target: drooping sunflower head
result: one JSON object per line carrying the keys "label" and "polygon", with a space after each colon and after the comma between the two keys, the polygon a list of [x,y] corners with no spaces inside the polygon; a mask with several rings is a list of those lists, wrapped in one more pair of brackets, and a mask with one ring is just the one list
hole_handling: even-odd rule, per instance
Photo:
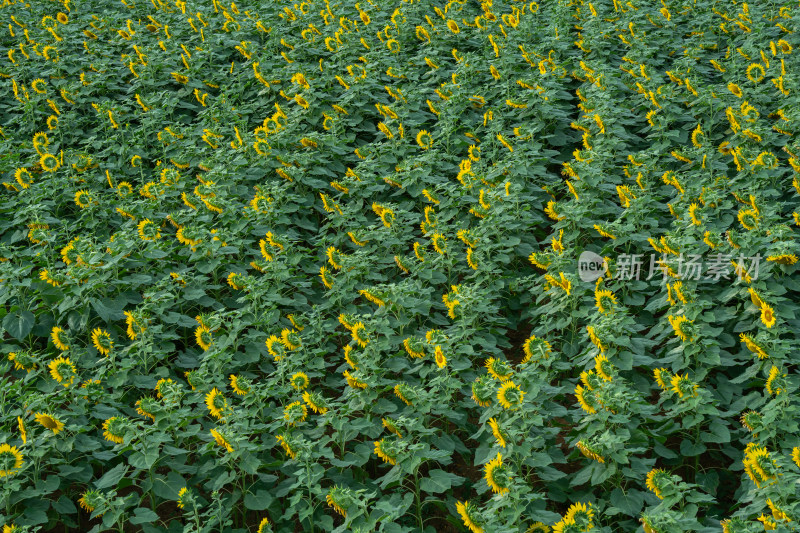
{"label": "drooping sunflower head", "polygon": [[513,370],[507,361],[495,358],[491,358],[487,360],[485,365],[489,374],[494,378],[503,382],[509,380],[513,374]]}
{"label": "drooping sunflower head", "polygon": [[103,424],[104,436],[107,440],[116,444],[123,444],[126,431],[131,428],[130,421],[124,417],[115,416],[106,420]]}
{"label": "drooping sunflower head", "polygon": [[65,331],[61,328],[56,326],[52,328],[51,333],[51,338],[54,344],[59,350],[63,351],[67,351],[69,348],[69,339],[68,339]]}
{"label": "drooping sunflower head", "polygon": [[76,368],[69,358],[60,357],[50,362],[48,365],[51,377],[66,388],[68,388],[75,380],[77,376]]}
{"label": "drooping sunflower head", "polygon": [[374,442],[374,453],[380,457],[383,461],[392,465],[396,465],[398,452],[397,441],[384,438]]}
{"label": "drooping sunflower head", "polygon": [[136,412],[140,415],[144,417],[149,418],[153,421],[155,421],[155,412],[160,409],[161,406],[157,400],[149,396],[145,396],[136,401]]}
{"label": "drooping sunflower head", "polygon": [[290,426],[294,426],[306,420],[307,416],[307,407],[303,402],[297,401],[291,403],[285,407],[283,417]]}
{"label": "drooping sunflower head", "polygon": [[109,333],[106,331],[98,327],[92,331],[91,338],[93,344],[97,351],[106,356],[110,353],[113,347],[113,342]]}
{"label": "drooping sunflower head", "polygon": [[226,449],[230,453],[234,451],[233,447],[230,442],[229,438],[225,434],[224,430],[216,428],[211,428],[210,432],[216,443],[218,445]]}
{"label": "drooping sunflower head", "polygon": [[35,414],[35,419],[40,425],[56,434],[64,429],[64,424],[59,418],[54,415],[40,412]]}
{"label": "drooping sunflower head", "polygon": [[36,367],[36,359],[27,351],[8,352],[8,360],[14,363],[15,370],[25,370],[29,372]]}
{"label": "drooping sunflower head", "polygon": [[287,349],[292,351],[296,350],[302,346],[302,342],[301,338],[299,334],[296,330],[292,329],[284,328],[281,333],[281,342]]}
{"label": "drooping sunflower head", "polygon": [[251,385],[250,380],[244,377],[231,374],[229,377],[231,386],[236,394],[242,396],[247,394],[251,389]]}
{"label": "drooping sunflower head", "polygon": [[257,531],[257,533],[270,533],[272,532],[272,528],[267,518],[263,518],[259,524]]}
{"label": "drooping sunflower head", "polygon": [[195,338],[198,345],[205,351],[209,349],[213,343],[213,336],[209,328],[203,325],[199,325],[195,330]]}
{"label": "drooping sunflower head", "polygon": [[673,376],[671,372],[664,368],[658,368],[654,370],[654,379],[658,385],[663,391],[668,391],[671,387],[671,381]]}
{"label": "drooping sunflower head", "polygon": [[277,442],[280,444],[284,451],[290,458],[295,459],[300,449],[298,445],[290,435],[277,435],[276,438]]}
{"label": "drooping sunflower head", "polygon": [[511,483],[511,475],[509,467],[503,464],[502,460],[502,456],[499,452],[496,457],[490,461],[485,466],[485,478],[487,483],[494,493],[503,495],[509,492]]}
{"label": "drooping sunflower head", "polygon": [[312,409],[315,413],[320,414],[324,414],[329,410],[324,399],[320,394],[315,391],[309,391],[307,390],[303,392],[302,397],[307,406]]}
{"label": "drooping sunflower head", "polygon": [[582,409],[589,414],[594,414],[602,407],[597,397],[596,392],[581,385],[577,385],[575,389],[575,395]]}
{"label": "drooping sunflower head", "polygon": [[610,290],[604,289],[596,291],[595,296],[596,302],[596,306],[599,311],[604,314],[609,313],[614,307],[617,303],[616,297]]}
{"label": "drooping sunflower head", "polygon": [[515,384],[510,380],[504,382],[498,390],[497,395],[498,402],[506,409],[513,410],[518,408],[522,405],[525,393]]}
{"label": "drooping sunflower head", "polygon": [[690,380],[687,374],[681,375],[676,373],[671,380],[671,390],[678,394],[679,398],[684,399],[698,396],[699,385]]}
{"label": "drooping sunflower head", "polygon": [[573,523],[579,527],[581,531],[588,531],[593,529],[593,525],[594,511],[591,503],[576,503],[571,505],[564,516],[565,521]]}
{"label": "drooping sunflower head", "polygon": [[469,501],[465,502],[458,501],[456,505],[457,511],[461,517],[464,524],[472,533],[483,533],[484,531],[483,526],[486,522],[477,506],[470,502]]}
{"label": "drooping sunflower head", "polygon": [[487,374],[484,374],[475,379],[472,385],[472,398],[474,402],[480,406],[485,407],[491,405],[495,391],[495,384],[493,378]]}
{"label": "drooping sunflower head", "polygon": [[506,437],[497,420],[493,417],[488,420],[488,422],[497,445],[506,448]]}
{"label": "drooping sunflower head", "polygon": [[205,403],[211,415],[217,419],[221,419],[224,415],[228,407],[227,401],[222,393],[215,387],[205,396]]}
{"label": "drooping sunflower head", "polygon": [[355,503],[355,499],[351,489],[344,487],[333,486],[326,496],[326,500],[327,504],[343,517],[346,517],[347,511],[348,508]]}
{"label": "drooping sunflower head", "polygon": [[742,414],[740,420],[743,426],[751,432],[757,434],[758,430],[762,428],[762,417],[760,413],[754,410],[750,410]]}
{"label": "drooping sunflower head", "polygon": [[182,487],[178,492],[177,507],[181,509],[188,509],[192,507],[193,501],[193,495],[188,487]]}
{"label": "drooping sunflower head", "polygon": [[101,507],[105,504],[105,499],[99,491],[92,489],[84,492],[78,502],[81,508],[90,513],[93,513],[97,509]]}
{"label": "drooping sunflower head", "polygon": [[646,487],[654,493],[659,499],[663,499],[664,497],[663,491],[668,490],[673,487],[674,484],[672,478],[669,473],[662,469],[653,469],[646,475]]}
{"label": "drooping sunflower head", "polygon": [[358,321],[353,327],[351,331],[353,340],[357,342],[362,348],[366,347],[370,340],[369,335],[363,322]]}
{"label": "drooping sunflower head", "polygon": [[297,372],[291,376],[290,381],[291,384],[294,389],[299,391],[303,390],[308,387],[310,382],[308,377],[305,373],[301,372]]}
{"label": "drooping sunflower head", "polygon": [[534,362],[548,358],[551,352],[551,345],[545,340],[532,335],[524,343],[523,348],[525,356],[521,362],[523,364],[533,361]]}
{"label": "drooping sunflower head", "polygon": [[447,359],[441,347],[442,346],[437,345],[434,350],[434,359],[436,364],[438,368],[442,369],[442,368],[446,367],[447,363]]}
{"label": "drooping sunflower head", "polygon": [[6,478],[14,475],[19,472],[23,465],[23,454],[14,446],[13,447],[6,443],[0,445],[0,478]]}
{"label": "drooping sunflower head", "polygon": [[602,354],[595,357],[595,370],[598,376],[600,376],[604,381],[611,382],[616,371],[615,367],[611,364],[606,356]]}
{"label": "drooping sunflower head", "polygon": [[576,445],[580,452],[586,457],[596,461],[600,463],[604,463],[604,459],[601,453],[602,449],[598,446],[583,440],[580,440]]}

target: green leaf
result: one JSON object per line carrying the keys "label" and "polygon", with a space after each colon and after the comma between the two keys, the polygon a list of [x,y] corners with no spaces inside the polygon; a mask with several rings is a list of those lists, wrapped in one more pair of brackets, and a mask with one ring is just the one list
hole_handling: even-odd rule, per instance
{"label": "green leaf", "polygon": [[16,310],[18,311],[13,311],[6,315],[2,323],[4,328],[11,336],[20,341],[26,338],[30,332],[35,322],[35,318],[34,314],[26,310]]}
{"label": "green leaf", "polygon": [[440,469],[435,469],[428,472],[428,477],[424,478],[420,483],[420,490],[431,493],[436,493],[443,492],[449,489],[453,486],[457,486],[463,483],[465,478],[445,471]]}
{"label": "green leaf", "polygon": [[114,487],[123,479],[129,468],[125,463],[121,463],[116,466],[107,472],[97,481],[95,483],[96,489],[102,489]]}
{"label": "green leaf", "polygon": [[159,519],[159,515],[149,508],[139,507],[134,510],[134,514],[129,520],[130,523],[136,525],[144,523],[150,523],[155,521]]}

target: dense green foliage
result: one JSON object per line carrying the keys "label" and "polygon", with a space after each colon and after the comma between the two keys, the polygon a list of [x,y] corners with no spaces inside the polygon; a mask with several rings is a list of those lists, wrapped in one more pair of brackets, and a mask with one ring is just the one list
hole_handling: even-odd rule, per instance
{"label": "dense green foliage", "polygon": [[[800,224],[799,7],[790,2],[567,0],[528,3],[503,0],[302,3],[134,0],[1,1],[0,38],[0,525],[9,531],[279,532],[312,531],[632,532],[795,531],[800,518],[797,349],[800,326],[795,228]],[[595,282],[579,277],[578,256],[587,250],[606,258],[607,271]],[[626,259],[641,258],[642,274],[633,280]],[[703,277],[690,270],[692,256],[703,259]]]}

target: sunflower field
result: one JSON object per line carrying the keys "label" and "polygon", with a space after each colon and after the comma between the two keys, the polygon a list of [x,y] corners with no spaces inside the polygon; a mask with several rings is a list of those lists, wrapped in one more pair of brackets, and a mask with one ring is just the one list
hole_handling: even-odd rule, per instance
{"label": "sunflower field", "polygon": [[797,265],[800,192],[800,7],[795,1],[681,0],[402,0],[307,0],[288,4],[264,0],[0,0],[0,527],[10,532],[417,532],[526,533],[543,532],[747,533],[800,531],[800,278]]}

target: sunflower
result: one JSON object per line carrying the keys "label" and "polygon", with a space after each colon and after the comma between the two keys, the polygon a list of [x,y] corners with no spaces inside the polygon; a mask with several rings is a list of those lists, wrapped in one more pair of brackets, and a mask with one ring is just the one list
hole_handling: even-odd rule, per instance
{"label": "sunflower", "polygon": [[738,220],[745,229],[750,230],[754,229],[759,223],[759,216],[758,212],[752,209],[747,209],[745,210],[740,210],[737,216]]}
{"label": "sunflower", "polygon": [[669,315],[668,319],[676,335],[684,342],[692,341],[693,334],[692,327],[694,322],[682,315],[678,316]]}
{"label": "sunflower", "polygon": [[447,22],[447,26],[450,31],[455,34],[458,34],[460,31],[458,24],[454,20],[450,19]]}
{"label": "sunflower", "polygon": [[263,518],[259,524],[258,528],[256,533],[267,533],[271,532],[271,527],[267,518]]}
{"label": "sunflower", "polygon": [[216,443],[218,445],[225,448],[231,454],[234,450],[232,446],[225,436],[218,430],[213,428],[209,431]]}
{"label": "sunflower", "polygon": [[5,478],[15,475],[22,467],[23,463],[23,454],[14,446],[13,447],[6,443],[0,445],[0,477]]}
{"label": "sunflower", "polygon": [[470,502],[465,502],[457,501],[456,507],[457,511],[461,517],[464,524],[472,533],[484,533],[484,529],[480,526],[483,524],[483,520],[479,513],[478,508]]}
{"label": "sunflower", "polygon": [[740,416],[740,421],[743,426],[751,432],[756,432],[756,428],[760,427],[762,424],[762,417],[760,413],[753,410],[749,410]]}
{"label": "sunflower", "polygon": [[108,419],[103,423],[104,437],[109,441],[118,444],[123,444],[125,432],[128,426],[126,418],[114,416]]}
{"label": "sunflower", "polygon": [[406,351],[410,357],[415,358],[423,358],[425,355],[424,349],[424,345],[419,339],[410,337],[403,340],[403,345]]}
{"label": "sunflower", "polygon": [[324,401],[316,392],[310,391],[303,391],[302,397],[304,401],[315,413],[320,414],[325,414],[329,409],[324,405]]}
{"label": "sunflower", "polygon": [[159,227],[153,222],[149,219],[144,219],[139,222],[137,227],[139,236],[141,240],[148,241],[153,241],[158,240],[161,236]]}
{"label": "sunflower", "polygon": [[153,398],[149,397],[145,397],[140,399],[136,403],[136,412],[140,415],[149,418],[153,421],[155,421],[155,415],[151,411],[156,407],[157,403]]}
{"label": "sunflower", "polygon": [[794,447],[791,454],[792,461],[800,468],[800,447]]}
{"label": "sunflower", "polygon": [[61,165],[59,158],[49,153],[46,153],[41,155],[39,163],[44,171],[49,172],[53,172],[59,169]]}
{"label": "sunflower", "polygon": [[486,407],[491,405],[494,392],[495,392],[493,380],[488,374],[477,377],[472,385],[472,398],[475,403],[482,407]]}
{"label": "sunflower", "polygon": [[106,356],[109,354],[113,347],[113,341],[112,341],[109,333],[99,327],[92,330],[91,339],[93,344],[97,351]]}
{"label": "sunflower", "polygon": [[326,500],[327,504],[343,517],[346,517],[346,508],[347,506],[345,489],[334,486],[328,493],[326,496]]}
{"label": "sunflower", "polygon": [[510,379],[513,375],[513,371],[507,361],[493,358],[491,358],[486,361],[485,365],[489,374],[496,379],[504,382]]}
{"label": "sunflower", "polygon": [[601,354],[595,357],[595,370],[597,373],[603,380],[608,382],[612,381],[612,377],[614,372],[614,368],[605,355]]}
{"label": "sunflower", "polygon": [[591,503],[575,503],[569,507],[564,517],[565,522],[576,524],[580,529],[582,531],[588,531],[593,529],[593,524],[594,512]]}
{"label": "sunflower", "polygon": [[436,363],[437,367],[441,369],[446,367],[447,363],[447,359],[441,347],[437,345],[434,351],[434,359]]}
{"label": "sunflower", "polygon": [[51,430],[55,435],[64,429],[64,424],[57,416],[40,412],[35,414],[35,420],[41,425],[45,428]]}
{"label": "sunflower", "polygon": [[[747,77],[751,82],[756,83],[760,82],[764,78],[766,73],[764,68],[761,64],[757,63],[752,63],[747,67],[746,72]],[[753,73],[757,71],[757,75]]]}
{"label": "sunflower", "polygon": [[15,181],[21,186],[25,189],[29,188],[34,182],[32,174],[25,168],[18,168],[15,172]]}
{"label": "sunflower", "polygon": [[24,445],[25,444],[27,443],[27,432],[22,417],[18,416],[17,418],[18,428],[20,433],[20,437]]}
{"label": "sunflower", "polygon": [[742,98],[742,92],[740,87],[736,84],[732,82],[727,85],[728,90],[738,98]]}
{"label": "sunflower", "polygon": [[771,262],[775,262],[779,264],[783,264],[790,265],[797,263],[798,259],[795,254],[781,254],[777,255],[771,255],[767,257],[767,261]]}
{"label": "sunflower", "polygon": [[297,331],[292,329],[284,328],[281,333],[281,341],[284,346],[291,351],[295,350],[301,347],[302,343],[301,338]]}
{"label": "sunflower", "polygon": [[767,304],[763,304],[761,307],[761,321],[767,328],[771,328],[775,325],[776,321],[776,317],[773,308]]}
{"label": "sunflower", "polygon": [[215,387],[205,396],[205,403],[210,413],[215,418],[220,419],[224,416],[224,411],[227,410],[227,402],[223,394]]}
{"label": "sunflower", "polygon": [[48,364],[50,374],[53,378],[55,380],[66,388],[68,388],[74,381],[76,377],[76,368],[69,358],[59,357]]}
{"label": "sunflower", "polygon": [[550,533],[551,528],[545,524],[541,522],[536,522],[529,526],[525,533]]}
{"label": "sunflower", "polygon": [[413,395],[413,390],[410,386],[405,383],[401,383],[395,385],[393,389],[394,394],[406,404],[410,406],[413,405],[414,396]]}
{"label": "sunflower", "polygon": [[575,389],[575,395],[582,409],[588,413],[593,414],[597,413],[597,408],[596,397],[593,392],[592,394],[590,389],[585,388],[581,385],[577,385]]}
{"label": "sunflower", "polygon": [[606,314],[617,304],[617,300],[614,294],[609,290],[604,289],[595,292],[596,307],[601,313]]}
{"label": "sunflower", "polygon": [[284,450],[286,454],[290,456],[293,460],[297,455],[297,451],[293,445],[285,436],[281,435],[277,435],[276,438],[277,441],[281,446]]}
{"label": "sunflower", "polygon": [[102,495],[99,491],[95,490],[88,490],[82,494],[78,501],[80,507],[90,513],[94,513],[95,509],[104,503]]}
{"label": "sunflower", "polygon": [[[786,391],[781,385],[782,378],[786,377],[786,374],[781,374],[780,369],[776,366],[773,365],[770,370],[768,376],[767,380],[765,384],[765,388],[766,392],[770,395],[778,395]],[[775,382],[778,381],[778,384]]]}
{"label": "sunflower", "polygon": [[695,397],[698,395],[697,390],[700,387],[689,379],[688,375],[675,374],[670,381],[672,391],[678,394],[681,399],[685,397]]}
{"label": "sunflower", "polygon": [[[541,358],[548,358],[551,352],[551,345],[545,340],[532,335],[524,342],[523,349],[525,356],[521,362],[522,365],[532,360],[538,361]],[[537,356],[535,360],[533,356]]]}
{"label": "sunflower", "polygon": [[236,394],[242,396],[247,394],[251,389],[249,381],[245,378],[231,374],[229,377],[231,386]]}
{"label": "sunflower", "polygon": [[292,387],[299,391],[303,390],[308,387],[309,383],[309,378],[305,373],[301,372],[297,372],[291,376],[290,380]]}
{"label": "sunflower", "polygon": [[510,475],[507,468],[502,464],[502,456],[499,452],[496,457],[487,463],[485,467],[485,478],[489,486],[493,492],[501,495],[506,494],[509,490]]}
{"label": "sunflower", "polygon": [[362,348],[365,348],[369,342],[369,337],[366,331],[365,325],[360,321],[353,325],[351,332],[353,340],[357,342]]}
{"label": "sunflower", "polygon": [[56,287],[61,285],[61,282],[57,281],[57,280],[50,276],[50,271],[47,269],[42,269],[39,274],[39,278],[49,284]]}
{"label": "sunflower", "polygon": [[671,387],[672,374],[667,369],[663,368],[654,369],[654,378],[656,382],[662,390],[666,391],[670,389]]}
{"label": "sunflower", "polygon": [[769,357],[769,354],[750,336],[741,332],[740,337],[740,341],[744,343],[749,350],[757,355],[759,359],[765,359]]}
{"label": "sunflower", "polygon": [[596,461],[600,463],[604,463],[604,458],[599,454],[599,449],[581,440],[576,445],[580,452],[586,457]]}
{"label": "sunflower", "polygon": [[505,448],[506,446],[506,440],[500,427],[496,419],[492,417],[488,421],[490,428],[498,446]]}
{"label": "sunflower", "polygon": [[54,344],[59,350],[64,351],[69,350],[69,345],[66,343],[68,342],[64,335],[65,333],[63,329],[57,326],[52,328],[51,333],[51,338]]}
{"label": "sunflower", "polygon": [[303,402],[297,401],[291,403],[285,407],[283,417],[291,427],[306,420],[307,416],[307,407]]}
{"label": "sunflower", "polygon": [[368,385],[367,384],[351,374],[349,370],[347,370],[342,374],[346,379],[348,386],[354,389],[366,389]]}
{"label": "sunflower", "polygon": [[196,328],[195,333],[195,337],[197,344],[204,350],[202,351],[207,351],[211,346],[213,342],[213,337],[209,328],[203,325],[201,325]]}
{"label": "sunflower", "polygon": [[525,393],[515,384],[510,380],[504,382],[498,390],[497,393],[497,398],[500,405],[507,409],[513,410],[518,408],[522,405]]}
{"label": "sunflower", "polygon": [[417,144],[424,150],[429,150],[432,146],[433,142],[432,138],[430,134],[427,130],[422,130],[417,133],[416,140]]}
{"label": "sunflower", "polygon": [[324,285],[327,289],[331,289],[333,285],[333,281],[329,278],[329,270],[323,265],[320,269],[320,273],[319,275]]}
{"label": "sunflower", "polygon": [[664,469],[653,469],[646,475],[646,487],[654,493],[659,499],[663,499],[662,491],[671,483],[671,477]]}
{"label": "sunflower", "polygon": [[396,453],[391,449],[392,447],[390,443],[384,438],[379,441],[374,441],[374,453],[380,457],[383,461],[392,465],[396,465],[397,457]]}
{"label": "sunflower", "polygon": [[178,492],[177,507],[181,509],[185,509],[191,503],[192,495],[188,488],[189,487],[182,487]]}

